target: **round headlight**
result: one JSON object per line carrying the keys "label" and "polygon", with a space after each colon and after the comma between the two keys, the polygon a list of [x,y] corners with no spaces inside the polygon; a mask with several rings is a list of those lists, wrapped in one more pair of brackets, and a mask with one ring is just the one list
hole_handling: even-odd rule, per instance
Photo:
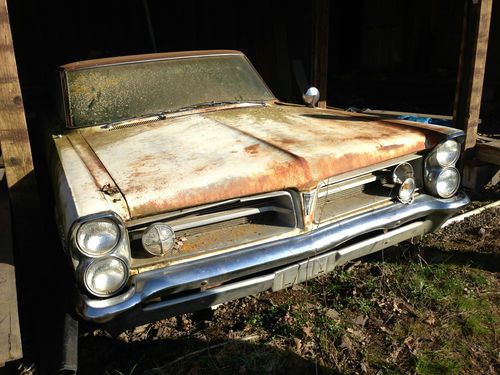
{"label": "round headlight", "polygon": [[153,255],[160,256],[166,255],[171,252],[174,246],[175,236],[173,229],[169,226],[165,224],[159,223],[154,223],[147,228],[144,232],[142,238],[142,242],[144,249]]}
{"label": "round headlight", "polygon": [[460,152],[460,146],[456,141],[452,140],[448,140],[438,146],[437,145],[435,157],[437,162],[440,166],[445,167],[449,166],[453,164],[458,160]]}
{"label": "round headlight", "polygon": [[455,194],[459,188],[460,180],[460,176],[459,172],[456,168],[452,167],[448,167],[441,170],[434,170],[427,176],[426,186],[432,194],[437,195],[443,198],[448,198]]}
{"label": "round headlight", "polygon": [[79,227],[76,238],[78,245],[85,254],[92,256],[101,256],[111,251],[118,243],[120,236],[120,230],[116,223],[112,220],[107,218],[103,218],[84,223]]}
{"label": "round headlight", "polygon": [[93,294],[100,297],[110,296],[120,290],[125,284],[128,278],[128,271],[127,267],[123,261],[117,258],[111,257],[95,259],[85,271],[84,280],[86,288]]}
{"label": "round headlight", "polygon": [[436,190],[439,195],[444,198],[448,198],[455,194],[459,187],[460,181],[460,176],[458,170],[452,167],[443,169],[436,181]]}

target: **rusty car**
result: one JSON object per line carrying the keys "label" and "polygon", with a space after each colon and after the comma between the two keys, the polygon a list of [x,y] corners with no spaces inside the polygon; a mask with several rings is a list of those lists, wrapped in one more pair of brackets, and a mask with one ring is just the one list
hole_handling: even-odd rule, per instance
{"label": "rusty car", "polygon": [[267,290],[280,290],[327,273],[343,263],[434,231],[451,215],[469,203],[468,197],[460,190],[460,173],[456,167],[464,136],[462,130],[316,106],[320,93],[312,87],[304,95],[305,104],[284,103],[276,98],[244,54],[228,50],[152,54],[98,59],[65,64],[59,70],[59,119],[51,135],[51,168],[57,225],[73,276],[74,308],[81,318],[108,327],[127,327],[201,309]]}

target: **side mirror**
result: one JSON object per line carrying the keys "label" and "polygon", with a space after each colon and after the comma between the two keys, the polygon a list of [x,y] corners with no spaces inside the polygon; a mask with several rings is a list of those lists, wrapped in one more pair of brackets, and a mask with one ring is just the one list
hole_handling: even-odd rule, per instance
{"label": "side mirror", "polygon": [[307,105],[311,107],[315,107],[319,100],[320,96],[319,90],[315,87],[312,86],[306,90],[302,96],[303,100]]}

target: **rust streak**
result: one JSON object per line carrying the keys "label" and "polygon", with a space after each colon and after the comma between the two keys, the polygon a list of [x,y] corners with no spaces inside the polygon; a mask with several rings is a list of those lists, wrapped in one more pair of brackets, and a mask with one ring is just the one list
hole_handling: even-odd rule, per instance
{"label": "rust streak", "polygon": [[245,151],[249,154],[257,154],[260,146],[258,143],[250,146],[245,147]]}

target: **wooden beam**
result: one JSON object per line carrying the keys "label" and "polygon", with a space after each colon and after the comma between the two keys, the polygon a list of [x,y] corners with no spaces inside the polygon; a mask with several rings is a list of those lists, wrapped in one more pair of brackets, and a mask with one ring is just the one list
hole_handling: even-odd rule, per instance
{"label": "wooden beam", "polygon": [[475,155],[476,159],[481,161],[500,166],[500,140],[494,140],[496,141],[480,143],[476,144]]}
{"label": "wooden beam", "polygon": [[329,36],[330,6],[330,0],[314,0],[313,5],[313,21],[312,60],[312,85],[318,88],[321,96],[318,105],[321,108],[326,108],[327,104],[327,88],[328,58]]}
{"label": "wooden beam", "polygon": [[[18,286],[20,290],[20,301],[24,306],[28,302],[40,297],[38,293],[33,291],[33,280],[39,280],[40,260],[44,258],[44,239],[42,235],[44,222],[41,218],[41,214],[30,144],[22,96],[18,76],[7,5],[7,0],[0,0],[0,147],[5,167],[5,173],[10,203],[16,261],[15,271],[19,274],[30,275],[31,279],[21,277]],[[17,311],[8,311],[10,319],[17,319]],[[10,355],[10,358],[19,357],[21,353],[20,346],[15,355]],[[5,257],[4,248],[0,246],[0,256]],[[35,316],[40,313],[35,310],[26,312]],[[23,295],[22,292],[30,292],[31,296]],[[10,300],[10,306],[14,306],[14,301]],[[5,314],[4,306],[1,313]]]}
{"label": "wooden beam", "polygon": [[465,0],[464,16],[461,49],[459,61],[459,67],[455,99],[453,116],[456,127],[464,130],[466,135],[464,147],[466,151],[475,147],[479,120],[484,76],[490,27],[492,4],[492,0]]}
{"label": "wooden beam", "polygon": [[[33,250],[32,245],[40,242],[40,237],[35,237],[40,233],[40,209],[29,138],[22,96],[19,83],[17,68],[13,45],[6,0],[0,0],[0,126],[0,146],[4,161],[7,182],[15,230],[20,230],[20,235],[15,236],[15,245],[22,251],[28,251]],[[35,223],[39,225],[25,225]]]}

